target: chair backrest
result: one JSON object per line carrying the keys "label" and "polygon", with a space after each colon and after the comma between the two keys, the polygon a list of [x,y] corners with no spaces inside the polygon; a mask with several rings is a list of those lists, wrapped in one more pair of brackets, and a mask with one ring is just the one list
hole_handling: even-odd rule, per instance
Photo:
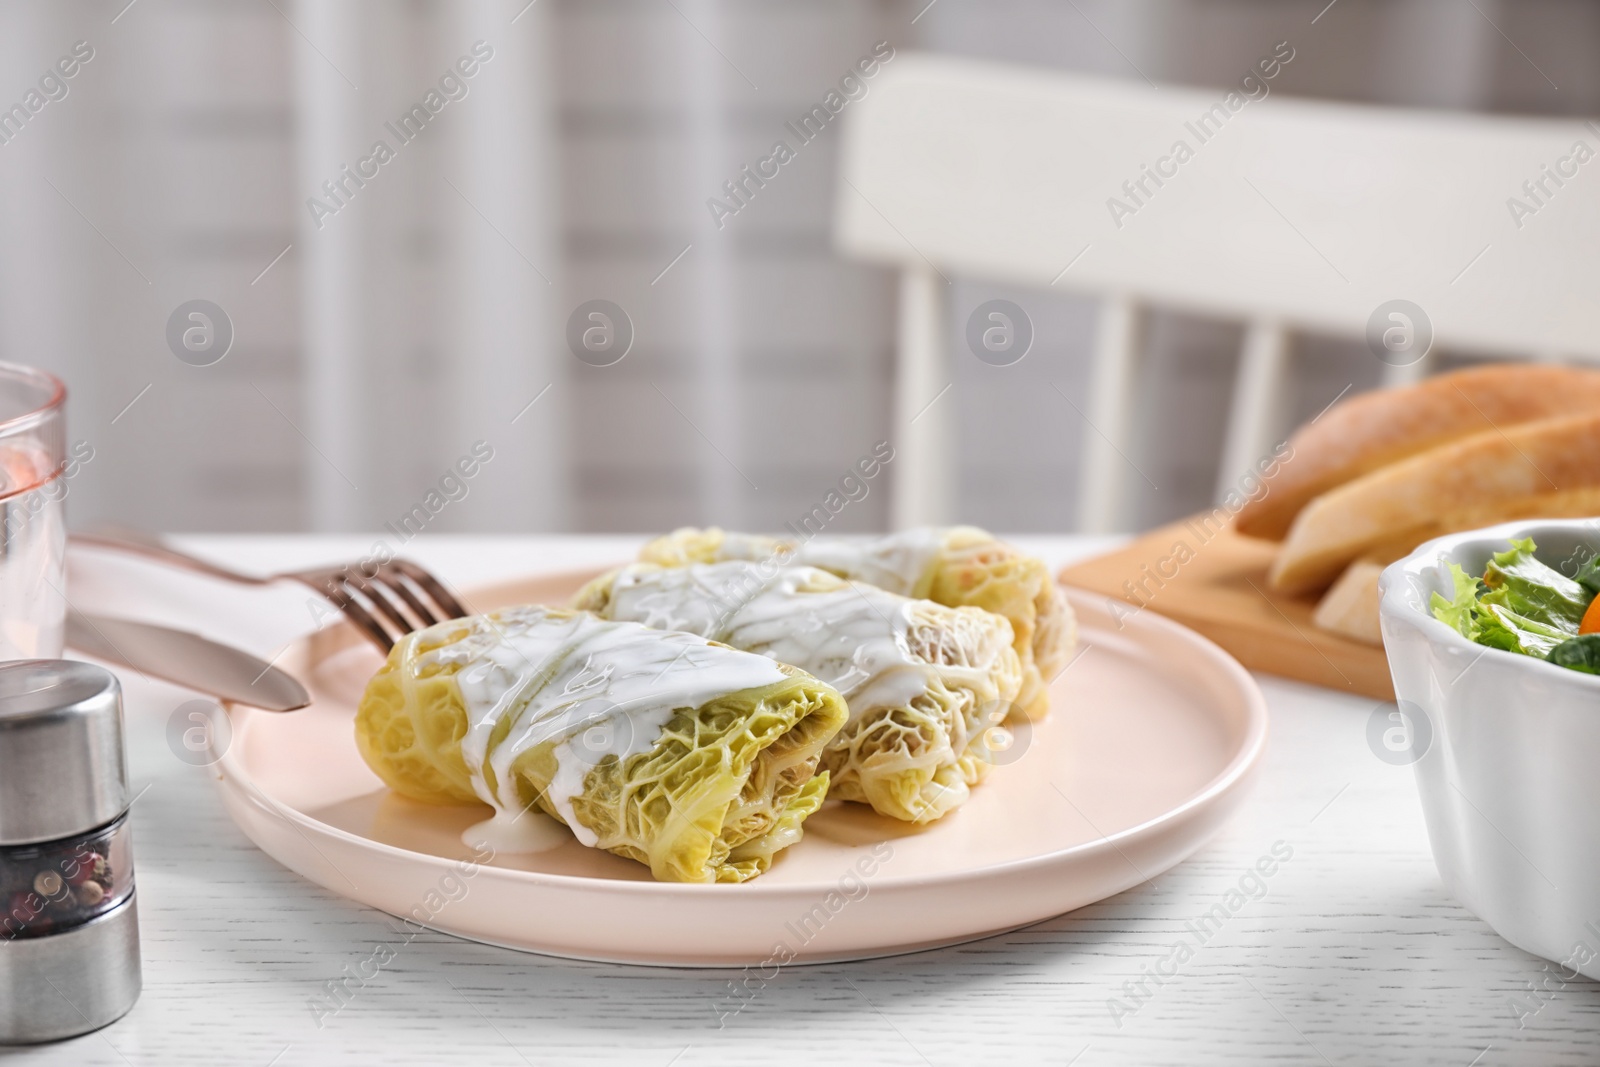
{"label": "chair backrest", "polygon": [[[1582,121],[1507,118],[1317,102],[1280,96],[1261,74],[1231,90],[1174,90],[932,55],[904,55],[893,61],[846,117],[836,215],[836,241],[847,254],[899,266],[928,286],[956,274],[1106,296],[1117,302],[1147,302],[1249,321],[1268,330],[1252,339],[1258,351],[1272,351],[1271,330],[1310,329],[1359,337],[1380,304],[1410,300],[1430,319],[1435,343],[1459,351],[1600,361],[1600,126]],[[903,371],[939,353],[902,351]]]}

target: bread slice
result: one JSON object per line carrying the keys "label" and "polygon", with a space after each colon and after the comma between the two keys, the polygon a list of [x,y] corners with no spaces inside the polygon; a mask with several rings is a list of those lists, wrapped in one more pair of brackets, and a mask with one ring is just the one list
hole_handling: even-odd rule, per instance
{"label": "bread slice", "polygon": [[1518,518],[1600,515],[1600,412],[1490,430],[1422,453],[1367,474],[1316,498],[1297,516],[1268,576],[1274,588],[1306,594],[1327,587],[1352,561],[1375,550],[1402,551],[1432,537]]}
{"label": "bread slice", "polygon": [[1379,620],[1378,579],[1385,567],[1384,563],[1364,557],[1352,563],[1322,598],[1313,614],[1313,621],[1320,628],[1366,644],[1383,647]]}
{"label": "bread slice", "polygon": [[1315,497],[1367,473],[1423,451],[1496,427],[1502,430],[1545,418],[1600,410],[1600,371],[1555,365],[1497,364],[1439,375],[1415,385],[1361,394],[1337,405],[1296,432],[1288,442],[1291,451],[1265,480],[1266,492],[1236,513],[1235,528],[1247,536],[1283,540],[1297,514]]}

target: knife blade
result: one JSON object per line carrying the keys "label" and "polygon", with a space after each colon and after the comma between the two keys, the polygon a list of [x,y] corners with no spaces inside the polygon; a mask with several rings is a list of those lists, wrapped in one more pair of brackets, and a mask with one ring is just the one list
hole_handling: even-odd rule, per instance
{"label": "knife blade", "polygon": [[312,701],[303,686],[290,674],[252,655],[185,630],[145,622],[69,611],[66,619],[65,644],[96,658],[119,664],[222,699],[272,711],[291,711],[308,706]]}

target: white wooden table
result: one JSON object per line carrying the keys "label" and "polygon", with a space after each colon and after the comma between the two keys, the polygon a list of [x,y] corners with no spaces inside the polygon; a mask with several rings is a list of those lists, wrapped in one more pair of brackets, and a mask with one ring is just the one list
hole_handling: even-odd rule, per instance
{"label": "white wooden table", "polygon": [[[1153,883],[1024,930],[963,946],[874,962],[788,968],[721,1030],[716,1010],[733,972],[602,966],[520,954],[428,933],[420,937],[320,1030],[307,1001],[389,936],[390,918],[305,881],[254,849],[225,816],[204,770],[180,763],[165,741],[168,716],[192,694],[124,674],[134,781],[137,879],[144,944],[144,995],[130,1016],[93,1036],[0,1056],[22,1063],[291,1065],[316,1063],[507,1064],[1027,1063],[1100,1064],[1298,1063],[1589,1064],[1600,1062],[1600,988],[1582,979],[1563,988],[1553,977],[1541,1002],[1527,988],[1548,977],[1544,963],[1506,944],[1447,895],[1434,869],[1409,768],[1381,763],[1366,745],[1369,702],[1263,677],[1273,731],[1268,759],[1246,810],[1206,849]],[[315,620],[300,591],[216,588],[137,565],[82,554],[73,560],[69,592],[77,607],[187,624],[269,656]],[[638,538],[420,538],[404,550],[461,586],[527,570],[604,563],[632,556]],[[1279,840],[1294,854],[1246,906],[1140,1004],[1124,988],[1172,956],[1172,945]],[[186,538],[217,559],[264,570],[361,556],[372,537]],[[1057,564],[1098,547],[1083,538],[1019,539]],[[1112,998],[1138,1010],[1113,1020]]]}

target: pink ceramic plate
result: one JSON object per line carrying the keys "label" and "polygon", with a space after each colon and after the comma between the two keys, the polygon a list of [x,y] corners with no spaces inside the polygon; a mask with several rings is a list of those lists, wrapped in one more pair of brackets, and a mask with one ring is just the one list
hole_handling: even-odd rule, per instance
{"label": "pink ceramic plate", "polygon": [[[290,715],[231,708],[232,742],[216,765],[226,807],[246,834],[277,861],[332,891],[443,932],[517,949],[585,959],[661,965],[730,966],[868,958],[952,944],[1015,928],[1090,904],[1160,874],[1198,849],[1235,809],[1266,742],[1267,716],[1261,693],[1237,662],[1193,631],[1147,612],[1116,623],[1101,597],[1072,593],[1084,647],[1051,689],[1053,714],[1019,738],[967,805],[932,826],[916,828],[877,815],[863,806],[832,801],[806,822],[804,841],[781,855],[768,874],[744,885],[657,884],[642,865],[570,842],[544,853],[500,856],[475,865],[461,832],[490,813],[486,807],[437,808],[391,795],[361,760],[353,740],[354,707],[380,656],[347,626],[329,627],[294,647],[280,660],[313,694],[313,706]],[[479,610],[521,602],[565,602],[595,571],[533,577],[482,590],[467,599]]]}

